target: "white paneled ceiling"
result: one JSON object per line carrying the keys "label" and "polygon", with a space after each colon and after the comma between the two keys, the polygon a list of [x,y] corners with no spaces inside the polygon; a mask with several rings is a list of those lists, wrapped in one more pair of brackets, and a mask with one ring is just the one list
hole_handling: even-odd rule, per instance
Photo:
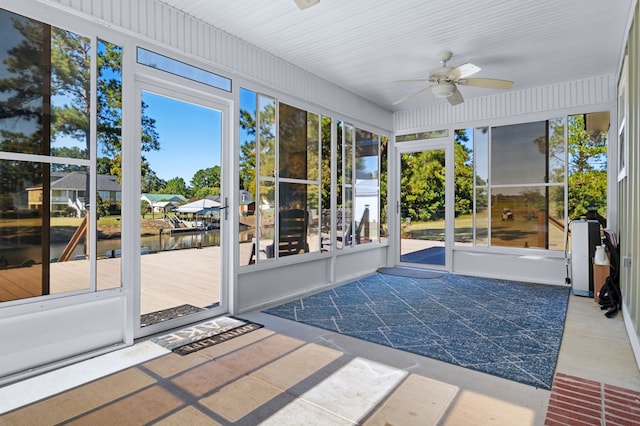
{"label": "white paneled ceiling", "polygon": [[[304,10],[298,9],[293,0],[160,0],[170,5],[390,110],[406,109],[446,102],[427,91],[395,106],[395,101],[421,89],[423,83],[400,83],[395,80],[426,78],[430,70],[440,65],[436,55],[444,49],[455,53],[448,65],[455,66],[470,62],[483,69],[473,76],[511,80],[515,82],[512,90],[525,89],[617,72],[624,47],[625,36],[634,0],[461,0],[320,0],[319,4]],[[465,99],[493,94],[497,90],[463,86],[459,89]]]}

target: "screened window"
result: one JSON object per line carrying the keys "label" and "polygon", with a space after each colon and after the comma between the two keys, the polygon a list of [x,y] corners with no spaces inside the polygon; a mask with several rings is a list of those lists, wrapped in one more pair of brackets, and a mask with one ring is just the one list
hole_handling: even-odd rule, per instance
{"label": "screened window", "polygon": [[380,167],[379,160],[380,140],[379,135],[360,129],[356,129],[355,160],[355,201],[354,205],[356,222],[356,232],[354,236],[354,241],[364,243],[379,239],[379,233],[376,224],[380,222],[379,213],[379,201]]}
{"label": "screened window", "polygon": [[491,185],[499,185],[541,183],[546,181],[546,165],[547,151],[546,122],[536,122],[523,124],[496,127],[492,127],[491,160]]}
{"label": "screened window", "polygon": [[380,242],[386,242],[388,238],[388,219],[387,215],[388,209],[388,199],[387,195],[388,187],[388,158],[387,154],[389,145],[387,136],[382,135],[380,141],[380,199],[379,207],[380,221],[379,231],[380,233]]}
{"label": "screened window", "polygon": [[[0,108],[3,112],[0,122],[0,302],[72,292],[120,286],[119,268],[106,270],[98,266],[96,282],[91,280],[90,261],[96,258],[96,240],[89,237],[92,226],[96,228],[96,215],[86,194],[96,194],[89,188],[92,171],[90,116],[91,106],[96,105],[99,134],[114,142],[119,136],[120,94],[119,90],[120,50],[117,46],[5,11],[0,10],[0,25],[4,30],[0,42]],[[92,79],[98,81],[98,97],[92,98],[90,88]],[[100,77],[119,83],[110,85],[108,94],[100,83]],[[111,113],[107,115],[106,102],[109,97],[111,104]],[[98,75],[92,75],[91,68],[95,61]]]}
{"label": "screened window", "polygon": [[626,136],[628,105],[628,91],[627,87],[628,83],[628,58],[626,55],[625,57],[618,87],[618,99],[617,103],[618,119],[617,133],[618,137],[618,179],[619,181],[627,177],[627,171],[628,143],[626,142],[627,134]]}
{"label": "screened window", "polygon": [[319,251],[321,247],[321,240],[319,224],[320,218],[320,139],[321,131],[319,115],[284,104],[279,102],[279,141],[278,148],[279,190],[278,217],[273,253],[266,253],[279,257]]}
{"label": "screened window", "polygon": [[355,127],[348,123],[339,122],[338,126],[337,139],[338,165],[337,169],[338,175],[337,189],[338,195],[337,213],[338,217],[337,230],[337,248],[341,249],[371,242],[379,242],[381,237],[381,206],[386,207],[386,199],[381,201],[381,165],[384,161],[385,185],[386,183],[386,139],[381,149],[381,138],[378,134]]}
{"label": "screened window", "polygon": [[586,217],[606,221],[607,139],[609,124],[609,112],[576,115],[544,121],[506,126],[456,130],[455,194],[456,198],[455,241],[457,245],[494,246],[564,250],[568,220]]}
{"label": "screened window", "polygon": [[[386,214],[381,212],[381,206],[386,207],[386,152],[388,139],[344,122],[336,122],[336,145],[332,145],[332,118],[279,102],[274,98],[244,89],[240,90],[240,156],[239,160],[240,194],[246,194],[247,208],[241,208],[240,227],[240,265],[275,261],[280,258],[314,252],[323,252],[380,240],[382,223],[386,224]],[[336,162],[332,170],[332,160],[335,156]],[[380,188],[384,181],[384,196]],[[382,180],[381,165],[385,167]]]}

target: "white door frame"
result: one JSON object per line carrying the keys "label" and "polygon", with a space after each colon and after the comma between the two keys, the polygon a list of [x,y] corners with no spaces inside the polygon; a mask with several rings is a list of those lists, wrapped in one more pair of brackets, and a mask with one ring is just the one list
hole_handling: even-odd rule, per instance
{"label": "white door frame", "polygon": [[[420,267],[439,270],[452,271],[454,236],[454,161],[453,136],[416,141],[395,143],[394,150],[395,156],[393,173],[395,177],[394,192],[395,204],[394,211],[393,228],[395,236],[392,243],[393,249],[393,258],[390,264],[402,266]],[[446,165],[445,214],[445,265],[420,264],[400,262],[400,245],[401,231],[400,181],[401,167],[401,154],[417,152],[444,148]]]}
{"label": "white door frame", "polygon": [[[140,227],[139,214],[136,214],[135,229],[130,235],[123,235],[122,245],[130,248],[132,255],[128,257],[134,278],[132,322],[134,326],[134,334],[136,338],[153,334],[178,326],[184,325],[227,313],[233,304],[230,300],[233,270],[235,251],[231,249],[233,241],[233,221],[229,218],[234,218],[237,213],[235,192],[231,189],[234,181],[231,175],[233,167],[231,148],[233,139],[232,126],[234,115],[232,111],[233,100],[215,96],[216,90],[193,82],[152,69],[136,73],[135,82],[135,104],[138,108],[133,108],[135,123],[141,123],[141,102],[142,92],[148,92],[220,111],[222,115],[221,126],[221,200],[226,200],[229,207],[221,211],[220,230],[220,303],[217,307],[162,323],[154,324],[141,328],[140,321],[141,257],[139,253],[140,241]],[[134,169],[131,173],[135,176],[133,180],[133,194],[138,199],[133,208],[139,209],[140,177],[139,157],[140,153],[140,131],[132,142],[135,147],[127,151],[129,158],[123,160],[123,164],[127,164]],[[134,216],[129,213],[128,219],[132,220]],[[123,269],[127,267],[123,263]]]}

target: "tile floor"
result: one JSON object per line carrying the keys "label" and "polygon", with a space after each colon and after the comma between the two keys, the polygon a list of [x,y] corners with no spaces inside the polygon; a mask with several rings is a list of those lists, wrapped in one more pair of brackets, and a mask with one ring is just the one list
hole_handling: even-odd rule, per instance
{"label": "tile floor", "polygon": [[257,312],[244,313],[241,317],[264,324],[264,328],[186,356],[176,355],[146,340],[132,347],[0,388],[0,425],[97,424],[133,424],[196,425],[201,424],[342,425],[355,424],[378,425],[515,425],[636,424],[640,417],[640,374],[627,337],[621,314],[608,320],[591,299],[571,296],[554,385],[550,392],[449,364]]}

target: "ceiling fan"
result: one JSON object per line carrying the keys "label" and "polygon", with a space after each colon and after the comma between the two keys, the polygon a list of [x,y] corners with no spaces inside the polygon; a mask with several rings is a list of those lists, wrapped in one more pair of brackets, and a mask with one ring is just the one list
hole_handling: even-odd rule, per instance
{"label": "ceiling fan", "polygon": [[456,85],[463,85],[487,88],[510,90],[513,85],[513,81],[485,78],[467,78],[470,76],[479,72],[481,68],[471,63],[467,63],[457,67],[448,67],[447,63],[453,55],[451,51],[442,51],[437,56],[441,63],[441,67],[432,70],[426,79],[402,80],[398,82],[426,82],[431,84],[426,87],[394,102],[393,106],[416,96],[430,89],[433,95],[439,98],[444,98],[452,105],[462,104],[463,98]]}
{"label": "ceiling fan", "polygon": [[313,6],[319,3],[321,1],[319,0],[294,0],[294,1],[299,9],[303,10]]}

